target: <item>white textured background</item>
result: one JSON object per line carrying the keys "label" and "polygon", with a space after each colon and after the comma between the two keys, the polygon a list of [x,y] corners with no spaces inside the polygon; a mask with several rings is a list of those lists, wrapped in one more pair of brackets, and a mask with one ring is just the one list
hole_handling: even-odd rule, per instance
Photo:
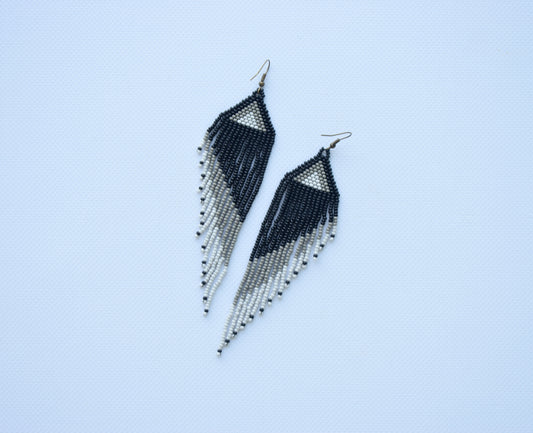
{"label": "white textured background", "polygon": [[[1,1],[0,8],[0,433],[56,432],[228,432],[531,433],[533,429],[533,30],[533,7],[529,1],[309,1],[261,2],[149,1]],[[215,355],[224,322],[264,215],[282,175],[330,143],[320,133],[355,132],[332,153],[332,164],[341,195],[338,237],[268,312],[237,338],[219,360]],[[267,56],[273,63],[266,81],[266,101],[278,134],[264,182],[239,239],[228,276],[216,296],[208,319],[202,317],[199,243],[194,237],[199,209],[197,145],[216,115],[249,95],[258,83],[248,81]]]}

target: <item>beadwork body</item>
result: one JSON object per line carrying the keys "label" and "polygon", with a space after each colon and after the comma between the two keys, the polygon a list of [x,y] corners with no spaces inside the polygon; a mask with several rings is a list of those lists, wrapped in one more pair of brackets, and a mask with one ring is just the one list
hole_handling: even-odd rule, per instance
{"label": "beadwork body", "polygon": [[221,354],[223,347],[252,321],[257,313],[262,314],[265,310],[265,306],[271,304],[276,295],[281,298],[284,291],[308,264],[311,256],[316,259],[329,240],[334,239],[336,232],[339,197],[339,193],[331,170],[329,149],[321,149],[317,155],[284,176],[278,188],[262,225],[241,283],[234,299],[232,309],[226,321],[223,337],[217,353]]}
{"label": "beadwork body", "polygon": [[235,106],[219,115],[213,124],[206,132],[202,145],[198,147],[198,151],[203,154],[200,164],[203,168],[201,184],[199,188],[201,199],[200,225],[196,234],[199,238],[205,231],[205,237],[201,247],[203,252],[201,285],[204,289],[203,300],[204,304],[204,314],[208,313],[213,296],[225,276],[233,249],[242,225],[260,187],[276,135],[264,102],[264,90],[260,89]]}

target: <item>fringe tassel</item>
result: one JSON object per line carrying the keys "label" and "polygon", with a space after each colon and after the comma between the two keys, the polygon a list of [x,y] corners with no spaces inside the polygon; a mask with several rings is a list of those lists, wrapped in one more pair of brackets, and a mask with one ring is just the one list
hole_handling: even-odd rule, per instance
{"label": "fringe tassel", "polygon": [[262,315],[267,304],[271,305],[276,295],[280,298],[291,283],[307,266],[311,257],[316,258],[329,241],[333,240],[336,234],[339,194],[334,180],[329,162],[329,151],[321,150],[318,155],[286,175],[280,184],[263,223],[244,275],[233,302],[232,310],[226,320],[223,334],[217,354],[221,354],[224,347],[255,318],[256,314]]}
{"label": "fringe tassel", "polygon": [[201,197],[200,225],[196,233],[197,238],[205,234],[202,246],[202,280],[200,284],[203,289],[204,315],[208,313],[214,294],[224,278],[239,232],[261,184],[274,140],[275,133],[271,124],[269,116],[263,101],[264,93],[257,91],[234,107],[220,114],[211,127],[207,131],[202,142],[197,151],[203,155],[199,165],[203,168],[199,190]]}

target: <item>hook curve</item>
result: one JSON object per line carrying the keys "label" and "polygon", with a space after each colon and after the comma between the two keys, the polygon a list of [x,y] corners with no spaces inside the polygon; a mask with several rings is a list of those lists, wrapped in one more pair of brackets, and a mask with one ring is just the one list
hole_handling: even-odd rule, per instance
{"label": "hook curve", "polygon": [[250,81],[254,79],[261,71],[268,62],[267,68],[264,74],[263,74],[259,83],[259,87],[257,91],[260,92],[260,91],[263,87],[265,83],[264,84],[265,79],[270,67],[270,60],[268,59],[267,58],[258,71],[254,76],[250,78]]}
{"label": "hook curve", "polygon": [[352,133],[348,131],[344,132],[342,132],[334,134],[321,134],[321,136],[324,136],[331,137],[346,134],[350,134],[344,137],[340,138],[339,138],[330,143],[329,147],[324,150],[329,150],[335,148],[337,143],[352,136]]}

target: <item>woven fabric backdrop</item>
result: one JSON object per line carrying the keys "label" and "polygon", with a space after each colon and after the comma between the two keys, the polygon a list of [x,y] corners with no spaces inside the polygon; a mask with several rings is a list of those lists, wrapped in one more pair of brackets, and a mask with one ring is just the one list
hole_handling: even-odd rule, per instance
{"label": "woven fabric backdrop", "polygon": [[[530,1],[263,1],[1,1],[0,13],[0,433],[167,432],[223,432],[530,433],[533,429],[533,25],[533,7]],[[354,135],[332,151],[331,162],[341,196],[337,237],[262,318],[254,321],[218,359],[216,353],[223,326],[262,220],[282,176],[332,141],[319,135],[351,130]],[[204,319],[200,282],[200,242],[194,238],[199,210],[197,145],[217,115],[252,93],[259,80],[248,81],[267,57],[273,62],[265,86],[267,104],[277,135],[262,187],[243,227],[226,278]]]}

